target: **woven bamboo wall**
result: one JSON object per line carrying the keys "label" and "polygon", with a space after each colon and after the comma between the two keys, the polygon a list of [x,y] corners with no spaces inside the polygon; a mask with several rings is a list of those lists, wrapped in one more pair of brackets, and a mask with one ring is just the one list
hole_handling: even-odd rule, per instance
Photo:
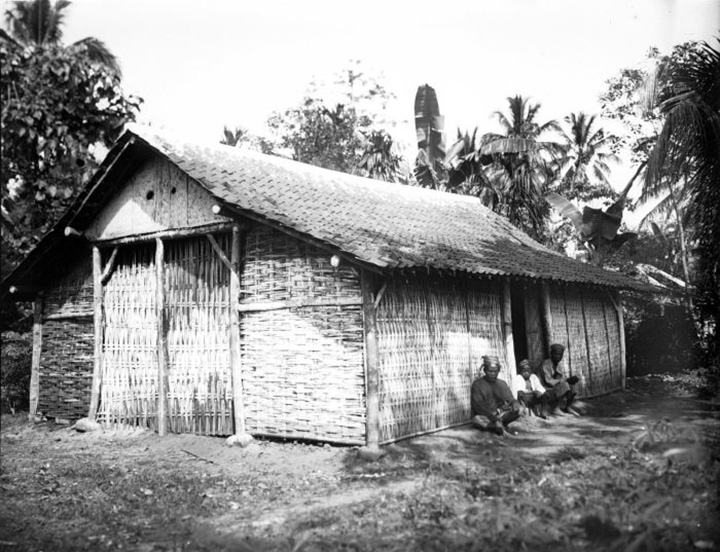
{"label": "woven bamboo wall", "polygon": [[256,226],[246,237],[245,262],[241,277],[241,348],[247,431],[251,433],[296,438],[305,438],[352,444],[363,444],[365,440],[365,386],[363,364],[364,345],[359,277],[356,271],[349,266],[331,267],[328,253],[276,231]]}
{"label": "woven bamboo wall", "polygon": [[156,428],[157,381],[158,371],[156,311],[155,293],[156,285],[154,254],[154,244],[143,244],[121,248],[117,258],[116,269],[104,289],[104,336],[102,370],[102,381],[98,419],[103,423]]}
{"label": "woven bamboo wall", "polygon": [[[230,307],[230,295],[229,290],[230,270],[220,259],[207,238],[201,237],[167,242],[165,252],[165,275],[168,354],[168,384],[167,402],[168,428],[171,432],[210,435],[229,435],[233,433],[232,398],[232,384],[229,353]],[[230,257],[230,232],[214,236],[226,257]]]}
{"label": "woven bamboo wall", "polygon": [[[499,286],[490,282],[447,278],[435,281],[421,276],[410,275],[389,281],[377,311],[379,368],[380,441],[386,443],[402,438],[466,422],[470,419],[470,389],[472,382],[481,372],[481,356],[491,354],[504,358]],[[501,377],[507,380],[510,373],[503,362]]]}
{"label": "woven bamboo wall", "polygon": [[65,419],[77,419],[87,415],[92,378],[94,342],[92,268],[89,260],[84,263],[79,263],[67,274],[46,289],[43,313],[43,335],[40,361],[38,410],[46,416]]}
{"label": "woven bamboo wall", "polygon": [[619,342],[619,327],[616,313],[606,294],[586,288],[564,288],[556,287],[551,290],[551,305],[553,341],[566,345],[564,361],[567,373],[576,375],[581,379],[576,388],[581,397],[601,394],[621,388],[623,379],[622,364]]}

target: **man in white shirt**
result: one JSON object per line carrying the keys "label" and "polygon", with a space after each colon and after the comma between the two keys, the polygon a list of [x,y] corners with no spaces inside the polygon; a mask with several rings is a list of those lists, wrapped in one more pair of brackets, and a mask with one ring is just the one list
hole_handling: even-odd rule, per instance
{"label": "man in white shirt", "polygon": [[513,387],[517,392],[519,402],[535,415],[543,419],[547,419],[547,415],[544,412],[548,397],[545,389],[536,375],[532,371],[531,365],[527,359],[523,359],[518,366],[518,373],[514,377]]}

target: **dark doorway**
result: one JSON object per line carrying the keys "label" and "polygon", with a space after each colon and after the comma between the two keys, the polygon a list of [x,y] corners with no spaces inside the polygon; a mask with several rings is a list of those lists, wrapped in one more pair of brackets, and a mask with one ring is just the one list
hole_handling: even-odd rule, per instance
{"label": "dark doorway", "polygon": [[[516,362],[529,358],[528,353],[526,326],[525,303],[524,299],[525,295],[525,289],[522,282],[513,282],[511,285],[511,309],[514,352]],[[514,373],[515,366],[511,372]]]}

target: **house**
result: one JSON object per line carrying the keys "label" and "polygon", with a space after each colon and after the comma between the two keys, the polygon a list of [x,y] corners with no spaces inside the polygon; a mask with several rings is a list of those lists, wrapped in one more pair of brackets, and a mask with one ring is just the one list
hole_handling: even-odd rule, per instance
{"label": "house", "polygon": [[221,435],[242,433],[374,446],[464,423],[470,419],[470,385],[480,371],[482,355],[495,354],[503,360],[501,377],[509,381],[520,357],[539,365],[552,341],[565,344],[567,369],[580,378],[580,396],[589,397],[623,388],[625,376],[624,332],[619,290],[643,288],[644,284],[569,258],[545,248],[471,197],[366,179],[226,146],[194,144],[150,129],[135,126],[119,139],[71,209],[2,285],[18,298],[35,300],[34,349],[30,409],[51,417],[72,419],[89,415],[104,424],[150,427],[158,431]]}

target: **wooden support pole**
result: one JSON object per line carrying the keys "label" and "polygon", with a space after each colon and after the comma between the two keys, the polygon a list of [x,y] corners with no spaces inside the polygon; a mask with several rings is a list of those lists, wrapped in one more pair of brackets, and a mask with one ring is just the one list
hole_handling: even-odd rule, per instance
{"label": "wooden support pole", "polygon": [[158,432],[159,436],[165,436],[167,432],[167,373],[168,351],[165,311],[164,254],[164,244],[161,238],[156,238],[156,313],[157,335],[158,375],[157,387],[158,391],[156,412]]}
{"label": "wooden support pole", "polygon": [[240,346],[240,314],[239,310],[240,278],[241,238],[240,227],[234,226],[232,232],[230,286],[230,314],[231,318],[230,333],[230,356],[233,398],[235,435],[242,435],[246,433],[244,403],[242,360]]}
{"label": "wooden support pole", "polygon": [[88,418],[92,420],[96,420],[99,404],[102,381],[103,332],[103,297],[101,253],[97,246],[93,246],[92,251],[93,279],[93,307],[94,330],[94,353],[93,374],[91,388],[90,406],[89,407]]}
{"label": "wooden support pole", "polygon": [[541,290],[542,315],[545,334],[545,349],[544,354],[546,358],[549,355],[550,345],[554,343],[553,339],[553,324],[551,306],[549,287],[548,282],[542,282]]}
{"label": "wooden support pole", "polygon": [[589,335],[588,318],[586,311],[585,298],[581,290],[579,293],[583,324],[583,333],[585,340],[585,347],[587,356],[588,376],[588,381],[586,383],[582,374],[580,375],[581,381],[580,383],[584,392],[582,394],[583,397],[595,393],[596,384],[593,380],[593,364],[591,352],[592,340],[591,336]]}
{"label": "wooden support pole", "polygon": [[610,292],[610,298],[616,311],[618,321],[621,361],[621,373],[622,375],[621,380],[623,390],[626,386],[626,373],[627,369],[626,348],[624,321],[622,306],[622,302],[620,298],[619,294],[616,290],[615,292]]}
{"label": "wooden support pole", "polygon": [[360,281],[363,304],[363,320],[365,343],[365,369],[366,391],[366,407],[367,411],[366,424],[366,446],[370,449],[378,449],[380,436],[378,387],[379,383],[379,365],[377,335],[377,320],[372,289],[374,278],[369,271],[362,269]]}
{"label": "wooden support pole", "polygon": [[43,296],[42,292],[36,295],[33,306],[33,341],[31,367],[31,373],[29,393],[29,412],[28,417],[29,421],[33,421],[37,415],[39,398],[39,375],[42,346],[42,324]]}
{"label": "wooden support pole", "polygon": [[[517,368],[514,350],[514,343],[512,323],[511,283],[507,279],[503,282],[502,295],[502,311],[503,331],[506,353],[506,362],[508,370],[508,384],[512,386],[513,376],[517,373]],[[517,390],[513,390],[514,395]]]}

